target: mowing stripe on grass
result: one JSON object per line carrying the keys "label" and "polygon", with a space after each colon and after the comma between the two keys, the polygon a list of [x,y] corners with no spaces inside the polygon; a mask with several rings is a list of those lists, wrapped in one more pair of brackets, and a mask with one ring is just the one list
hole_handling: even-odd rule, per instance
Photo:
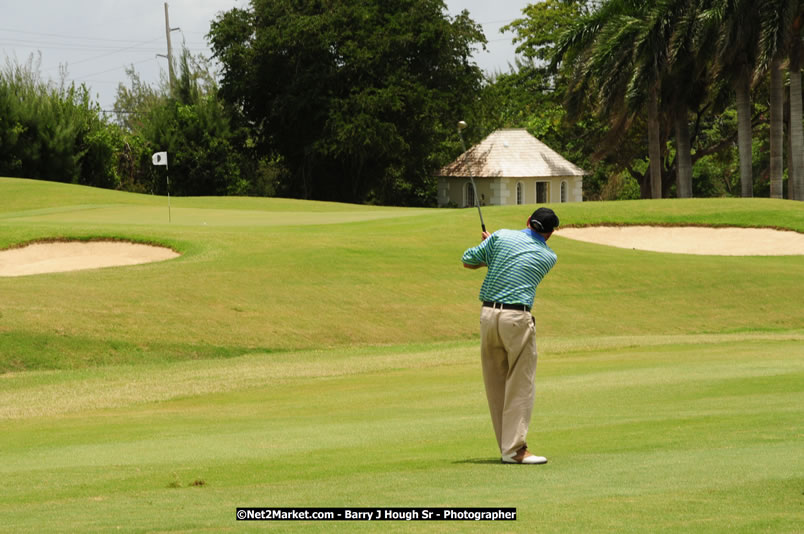
{"label": "mowing stripe on grass", "polygon": [[[676,344],[566,353],[542,359],[537,376],[537,399],[530,439],[533,449],[549,457],[550,464],[537,469],[500,465],[487,416],[475,346],[469,345],[420,347],[416,352],[395,348],[325,353],[300,353],[130,368],[129,399],[101,410],[91,404],[69,414],[50,413],[0,422],[4,440],[0,464],[6,484],[0,486],[0,530],[21,532],[81,530],[96,533],[123,527],[124,531],[250,529],[234,523],[235,506],[516,506],[519,513],[516,525],[384,523],[383,530],[423,532],[504,531],[574,532],[583,531],[670,532],[688,529],[705,532],[794,532],[798,526],[797,509],[801,496],[802,342],[735,336],[730,340],[702,344],[680,335]],[[276,525],[282,530],[348,532],[368,526],[350,523]],[[142,402],[162,377],[181,394],[156,402]],[[94,384],[93,369],[65,373],[73,384]],[[221,378],[233,388],[211,393],[206,384]],[[285,376],[270,377],[285,368]]]}

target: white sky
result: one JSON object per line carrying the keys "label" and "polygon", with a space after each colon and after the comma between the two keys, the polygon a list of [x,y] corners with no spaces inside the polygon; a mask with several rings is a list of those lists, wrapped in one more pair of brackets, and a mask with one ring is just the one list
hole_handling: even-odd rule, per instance
{"label": "white sky", "polygon": [[[166,60],[155,55],[166,54],[164,0],[0,0],[0,51],[4,67],[7,57],[22,64],[33,54],[41,53],[41,73],[44,79],[59,80],[60,65],[67,65],[67,82],[86,83],[95,99],[105,109],[111,109],[119,82],[128,82],[124,69],[132,64],[144,82],[158,84],[161,69],[166,70]],[[480,67],[489,72],[508,72],[515,59],[513,33],[499,33],[499,28],[521,16],[522,9],[534,0],[444,0],[452,16],[467,8],[474,21],[480,23],[488,40],[488,51],[479,53],[475,59]],[[205,38],[215,14],[235,7],[248,7],[248,0],[169,0],[170,27],[182,29],[171,33],[174,51],[179,51],[183,40],[191,53],[211,56]]]}

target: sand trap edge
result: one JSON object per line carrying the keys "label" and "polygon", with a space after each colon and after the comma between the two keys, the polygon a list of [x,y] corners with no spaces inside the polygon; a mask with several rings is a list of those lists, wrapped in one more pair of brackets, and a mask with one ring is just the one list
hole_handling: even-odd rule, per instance
{"label": "sand trap edge", "polygon": [[15,244],[0,250],[0,277],[12,277],[126,266],[165,261],[181,257],[180,253],[171,247],[159,243],[117,238],[60,238],[38,239]]}
{"label": "sand trap edge", "polygon": [[563,226],[557,230],[555,235],[579,241],[618,248],[665,253],[719,256],[795,256],[804,255],[804,233],[787,228],[775,227],[754,227],[710,224],[636,223],[629,224],[600,223],[596,224],[570,225]]}

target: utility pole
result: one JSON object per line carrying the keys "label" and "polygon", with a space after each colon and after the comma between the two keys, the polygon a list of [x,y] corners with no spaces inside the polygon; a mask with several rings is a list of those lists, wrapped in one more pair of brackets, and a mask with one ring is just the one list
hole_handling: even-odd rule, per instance
{"label": "utility pole", "polygon": [[158,57],[165,57],[168,61],[168,71],[170,89],[172,93],[175,80],[175,76],[171,38],[171,32],[174,31],[180,30],[180,28],[171,28],[169,21],[168,3],[164,2],[166,38],[167,44],[167,55],[157,54]]}

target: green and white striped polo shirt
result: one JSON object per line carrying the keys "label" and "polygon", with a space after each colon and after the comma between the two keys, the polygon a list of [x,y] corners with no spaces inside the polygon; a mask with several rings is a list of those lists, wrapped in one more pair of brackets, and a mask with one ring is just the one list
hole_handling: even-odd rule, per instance
{"label": "green and white striped polo shirt", "polygon": [[519,231],[503,229],[495,232],[480,244],[465,251],[462,259],[463,263],[470,265],[487,264],[488,270],[480,291],[479,297],[480,301],[489,301],[510,304],[522,304],[532,307],[537,286],[543,278],[557,262],[557,257],[541,235],[529,229]]}

